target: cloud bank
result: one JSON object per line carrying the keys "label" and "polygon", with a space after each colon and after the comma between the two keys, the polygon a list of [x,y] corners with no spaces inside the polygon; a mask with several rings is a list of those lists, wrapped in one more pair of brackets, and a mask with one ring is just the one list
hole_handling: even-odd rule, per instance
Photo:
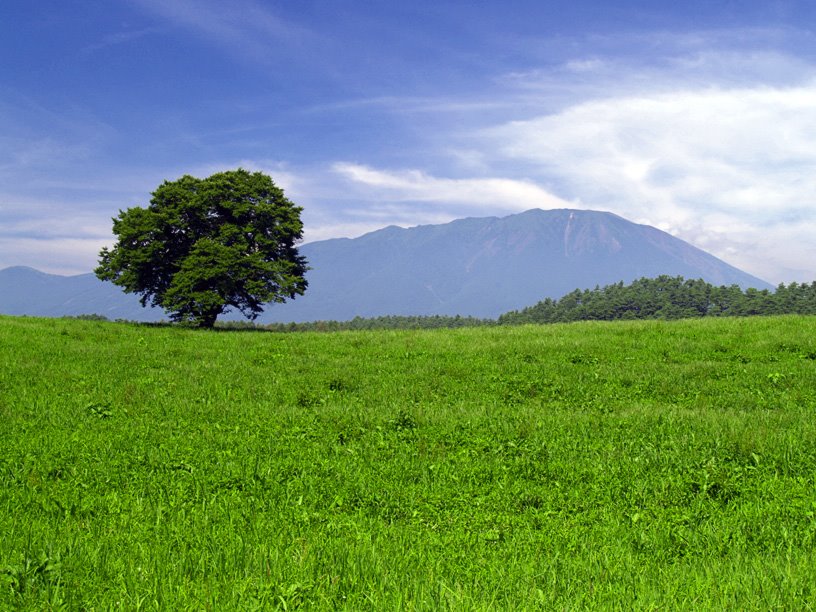
{"label": "cloud bank", "polygon": [[514,121],[485,131],[485,138],[496,146],[493,150],[539,176],[556,177],[563,191],[596,208],[608,209],[630,219],[658,226],[694,243],[735,264],[772,280],[813,275],[814,269],[802,269],[801,262],[816,261],[816,251],[810,238],[816,219],[816,83],[795,87],[685,90],[656,94],[604,99],[580,103],[553,114],[522,121]]}

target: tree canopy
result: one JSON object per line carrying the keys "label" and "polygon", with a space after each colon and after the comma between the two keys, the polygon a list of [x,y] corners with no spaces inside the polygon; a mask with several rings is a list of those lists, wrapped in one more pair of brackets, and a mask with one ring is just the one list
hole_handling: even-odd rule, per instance
{"label": "tree canopy", "polygon": [[250,320],[256,319],[268,302],[278,303],[305,293],[307,262],[298,252],[296,244],[302,237],[301,208],[293,204],[266,174],[239,169],[220,173],[201,179],[186,175],[175,181],[162,183],[153,193],[148,208],[136,207],[121,211],[113,220],[113,232],[119,239],[112,249],[102,248],[96,274],[99,278],[121,286],[125,292],[141,294],[141,304],[161,307],[169,313],[172,320],[211,328],[219,315],[235,308]]}

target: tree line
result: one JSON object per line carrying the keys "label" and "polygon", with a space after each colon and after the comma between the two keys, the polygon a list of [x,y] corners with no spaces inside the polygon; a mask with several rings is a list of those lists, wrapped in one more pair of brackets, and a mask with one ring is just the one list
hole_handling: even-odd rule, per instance
{"label": "tree line", "polygon": [[530,307],[500,315],[498,322],[502,325],[533,323],[551,323],[593,320],[675,319],[715,316],[743,316],[789,314],[816,314],[816,282],[809,284],[780,284],[775,291],[750,288],[743,290],[737,285],[715,286],[700,279],[692,280],[664,275],[656,278],[642,278],[626,285],[622,282],[588,290],[576,290],[558,299],[548,298]]}
{"label": "tree line", "polygon": [[593,320],[611,321],[616,320],[661,319],[667,320],[716,316],[746,316],[796,314],[816,315],[816,283],[780,285],[773,291],[750,288],[743,290],[738,285],[715,286],[701,279],[693,280],[665,275],[655,278],[641,278],[627,285],[622,282],[592,289],[577,289],[559,299],[548,298],[530,307],[502,314],[497,320],[457,316],[385,316],[370,318],[357,317],[348,321],[319,321],[304,323],[274,323],[266,325],[254,325],[248,322],[224,322],[218,326],[229,328],[246,328],[251,327],[280,332],[295,331],[328,331],[390,329],[431,329],[502,325],[543,324]]}
{"label": "tree line", "polygon": [[[412,330],[531,324],[544,324],[594,320],[681,319],[685,318],[795,314],[816,315],[816,282],[809,284],[781,284],[773,291],[750,288],[743,290],[738,285],[716,286],[699,279],[692,280],[664,275],[656,278],[641,278],[627,285],[622,282],[592,289],[577,289],[558,299],[548,298],[532,306],[503,314],[497,319],[490,319],[456,315],[356,317],[347,321],[327,320],[301,322],[258,324],[251,321],[219,321],[215,326],[220,329],[251,330],[279,332],[338,331],[404,329]],[[73,318],[93,320],[108,320],[102,315],[81,315]]]}

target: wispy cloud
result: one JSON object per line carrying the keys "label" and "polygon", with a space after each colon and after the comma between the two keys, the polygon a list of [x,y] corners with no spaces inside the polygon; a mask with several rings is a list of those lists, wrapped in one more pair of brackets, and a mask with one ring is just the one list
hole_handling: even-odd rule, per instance
{"label": "wispy cloud", "polygon": [[[808,56],[799,52],[788,52],[787,45],[801,48],[816,48],[816,35],[804,30],[769,28],[707,30],[691,32],[654,32],[630,34],[618,33],[614,36],[590,36],[578,46],[574,41],[560,41],[566,48],[575,50],[556,61],[531,65],[496,76],[496,85],[520,104],[525,111],[538,105],[540,112],[551,112],[594,99],[664,93],[711,88],[726,89],[761,87],[791,87],[816,78],[816,53]],[[556,57],[564,54],[548,47],[548,53]]]}
{"label": "wispy cloud", "polygon": [[417,170],[389,171],[378,170],[364,165],[343,162],[333,164],[333,170],[352,183],[367,187],[369,198],[387,201],[414,201],[461,204],[477,209],[487,207],[515,211],[538,207],[546,208],[567,207],[569,203],[553,195],[531,181],[500,178],[439,178]]}
{"label": "wispy cloud", "polygon": [[257,62],[272,63],[279,61],[281,49],[288,51],[303,51],[317,40],[317,36],[306,28],[284,19],[263,3],[252,0],[237,0],[228,4],[206,0],[174,0],[170,2],[162,0],[133,0],[135,4],[175,24],[192,29],[207,39],[223,46],[244,59]]}
{"label": "wispy cloud", "polygon": [[110,218],[100,214],[100,201],[87,201],[87,192],[83,192],[80,197],[84,206],[79,206],[65,193],[61,199],[50,196],[38,197],[24,195],[11,191],[0,192],[0,236],[26,235],[34,237],[97,237],[110,235]]}
{"label": "wispy cloud", "polygon": [[518,103],[512,100],[485,97],[478,99],[474,98],[464,99],[453,96],[406,96],[380,96],[344,99],[332,102],[312,105],[301,110],[305,114],[315,114],[351,110],[360,110],[373,109],[398,115],[443,115],[469,113],[481,113],[500,110],[507,110]]}
{"label": "wispy cloud", "polygon": [[78,165],[86,161],[107,144],[116,131],[99,119],[75,108],[48,108],[29,97],[9,90],[0,89],[0,179],[5,179],[5,189],[14,184],[32,182],[34,176],[45,177]]}
{"label": "wispy cloud", "polygon": [[72,143],[45,136],[30,139],[22,137],[0,137],[0,176],[4,173],[15,174],[24,170],[47,167],[55,162],[61,165],[66,158],[73,160],[85,158],[89,155],[89,146],[84,143]]}
{"label": "wispy cloud", "polygon": [[161,33],[161,28],[152,27],[135,30],[127,30],[108,34],[104,36],[99,40],[84,47],[81,52],[82,55],[89,55],[120,45],[126,44],[157,33]]}
{"label": "wispy cloud", "polygon": [[110,219],[91,210],[83,209],[75,203],[47,199],[41,200],[0,193],[0,269],[11,265],[28,265],[47,272],[65,274],[88,273],[96,264],[97,254],[102,246],[112,243]]}
{"label": "wispy cloud", "polygon": [[[48,238],[22,238],[11,240],[0,239],[0,269],[7,267],[20,265],[32,267],[47,273],[69,275],[88,273],[97,266],[97,256],[100,246],[98,240],[91,238]],[[59,259],[54,257],[54,253],[60,253]]]}

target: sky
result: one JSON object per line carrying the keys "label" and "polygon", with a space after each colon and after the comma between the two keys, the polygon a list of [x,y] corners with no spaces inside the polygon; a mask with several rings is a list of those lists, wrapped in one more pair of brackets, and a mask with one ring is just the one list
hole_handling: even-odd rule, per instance
{"label": "sky", "polygon": [[121,209],[149,205],[150,195],[163,181],[239,168],[266,172],[302,210],[306,241],[358,236],[391,224],[407,227],[470,217],[503,216],[534,208],[571,208],[609,211],[638,223],[653,225],[773,284],[816,281],[816,3],[779,0],[596,1],[258,0],[3,0],[0,4],[0,268],[21,264],[57,274],[83,274],[95,268],[101,247],[114,244],[110,221]]}

